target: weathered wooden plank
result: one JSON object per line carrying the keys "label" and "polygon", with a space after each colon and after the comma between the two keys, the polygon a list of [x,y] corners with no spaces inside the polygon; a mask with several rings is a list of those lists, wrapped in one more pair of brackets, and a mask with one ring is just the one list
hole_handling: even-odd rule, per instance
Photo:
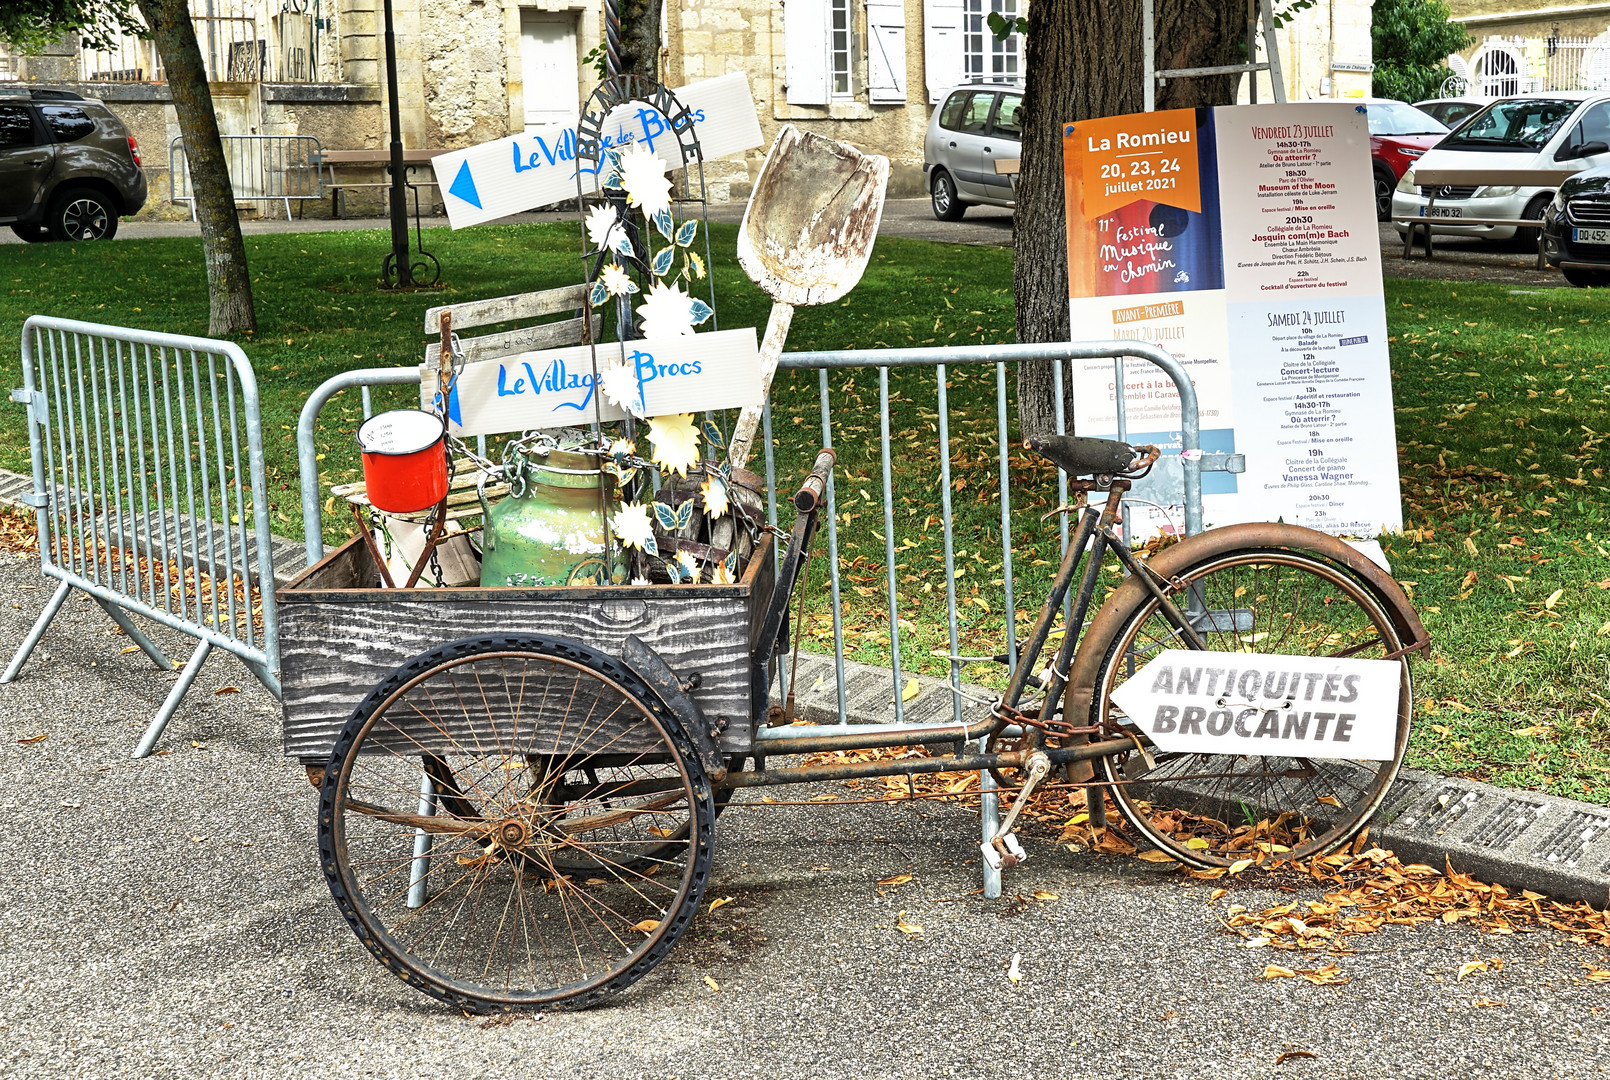
{"label": "weathered wooden plank", "polygon": [[[460,339],[467,364],[496,359],[523,352],[577,345],[583,342],[584,321],[581,317],[475,337]],[[429,367],[436,365],[440,350],[440,343],[431,343],[425,347],[425,364]],[[595,341],[602,328],[602,317],[593,316],[593,326]]]}
{"label": "weathered wooden plank", "polygon": [[586,307],[587,285],[578,285],[429,308],[424,316],[424,334],[440,335],[440,313],[451,310],[454,331],[540,316],[568,310],[580,311]]}
{"label": "weathered wooden plank", "polygon": [[378,575],[373,560],[365,546],[355,539],[332,552],[288,581],[276,595],[276,601],[282,600],[293,591],[318,590],[342,590],[371,588]]}

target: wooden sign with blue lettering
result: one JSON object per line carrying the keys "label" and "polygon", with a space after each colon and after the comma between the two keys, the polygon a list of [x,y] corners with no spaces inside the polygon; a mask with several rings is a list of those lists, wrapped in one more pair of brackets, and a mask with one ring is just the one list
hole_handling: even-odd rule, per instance
{"label": "wooden sign with blue lettering", "polygon": [[[461,437],[584,425],[623,419],[627,411],[604,391],[606,387],[644,417],[745,407],[763,403],[756,333],[753,327],[660,339],[604,343],[596,346],[596,384],[594,348],[585,345],[534,352],[467,365],[459,374],[448,407],[449,433]],[[438,390],[435,365],[421,366],[421,407],[431,409]]]}
{"label": "wooden sign with blue lettering", "polygon": [[[576,121],[553,125],[436,156],[431,161],[452,229],[494,220],[577,196]],[[688,108],[704,161],[742,152],[762,144],[762,135],[747,77],[740,72],[683,86],[675,92],[677,101]],[[604,145],[618,148],[635,142],[649,146],[674,170],[684,167],[676,136],[664,115],[642,101],[626,101],[608,114],[599,136]],[[592,177],[582,178],[589,193],[596,187]],[[527,87],[528,94],[539,90]]]}

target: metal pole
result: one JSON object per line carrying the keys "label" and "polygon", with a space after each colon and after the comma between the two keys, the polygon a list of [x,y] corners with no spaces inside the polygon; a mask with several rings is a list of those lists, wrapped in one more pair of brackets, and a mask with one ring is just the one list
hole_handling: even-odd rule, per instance
{"label": "metal pole", "polygon": [[392,0],[384,0],[384,34],[386,58],[386,75],[389,99],[390,145],[390,212],[392,243],[392,258],[396,286],[405,287],[413,284],[410,264],[402,138],[400,127],[399,94]]}

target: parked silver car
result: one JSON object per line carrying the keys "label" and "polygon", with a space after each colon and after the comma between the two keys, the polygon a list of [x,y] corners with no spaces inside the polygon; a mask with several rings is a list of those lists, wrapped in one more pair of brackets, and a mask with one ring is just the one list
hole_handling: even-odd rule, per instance
{"label": "parked silver car", "polygon": [[70,91],[16,86],[0,88],[0,224],[7,224],[26,241],[110,239],[115,235],[119,217],[137,212],[146,203],[147,187],[135,139],[105,104]]}
{"label": "parked silver car", "polygon": [[924,178],[936,218],[947,221],[959,220],[969,205],[986,204],[1013,208],[1014,195],[1009,176],[995,173],[995,160],[1016,160],[1020,154],[1023,88],[1015,84],[981,84],[957,87],[948,92],[932,116],[925,141]]}

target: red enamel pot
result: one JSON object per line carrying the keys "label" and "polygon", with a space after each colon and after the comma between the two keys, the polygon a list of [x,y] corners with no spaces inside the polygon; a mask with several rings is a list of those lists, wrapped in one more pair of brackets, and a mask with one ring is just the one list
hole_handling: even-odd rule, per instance
{"label": "red enamel pot", "polygon": [[368,497],[371,504],[383,513],[402,514],[419,512],[438,504],[445,496],[449,487],[448,465],[445,445],[446,427],[443,418],[421,410],[394,410],[374,415],[363,422],[357,433]]}

